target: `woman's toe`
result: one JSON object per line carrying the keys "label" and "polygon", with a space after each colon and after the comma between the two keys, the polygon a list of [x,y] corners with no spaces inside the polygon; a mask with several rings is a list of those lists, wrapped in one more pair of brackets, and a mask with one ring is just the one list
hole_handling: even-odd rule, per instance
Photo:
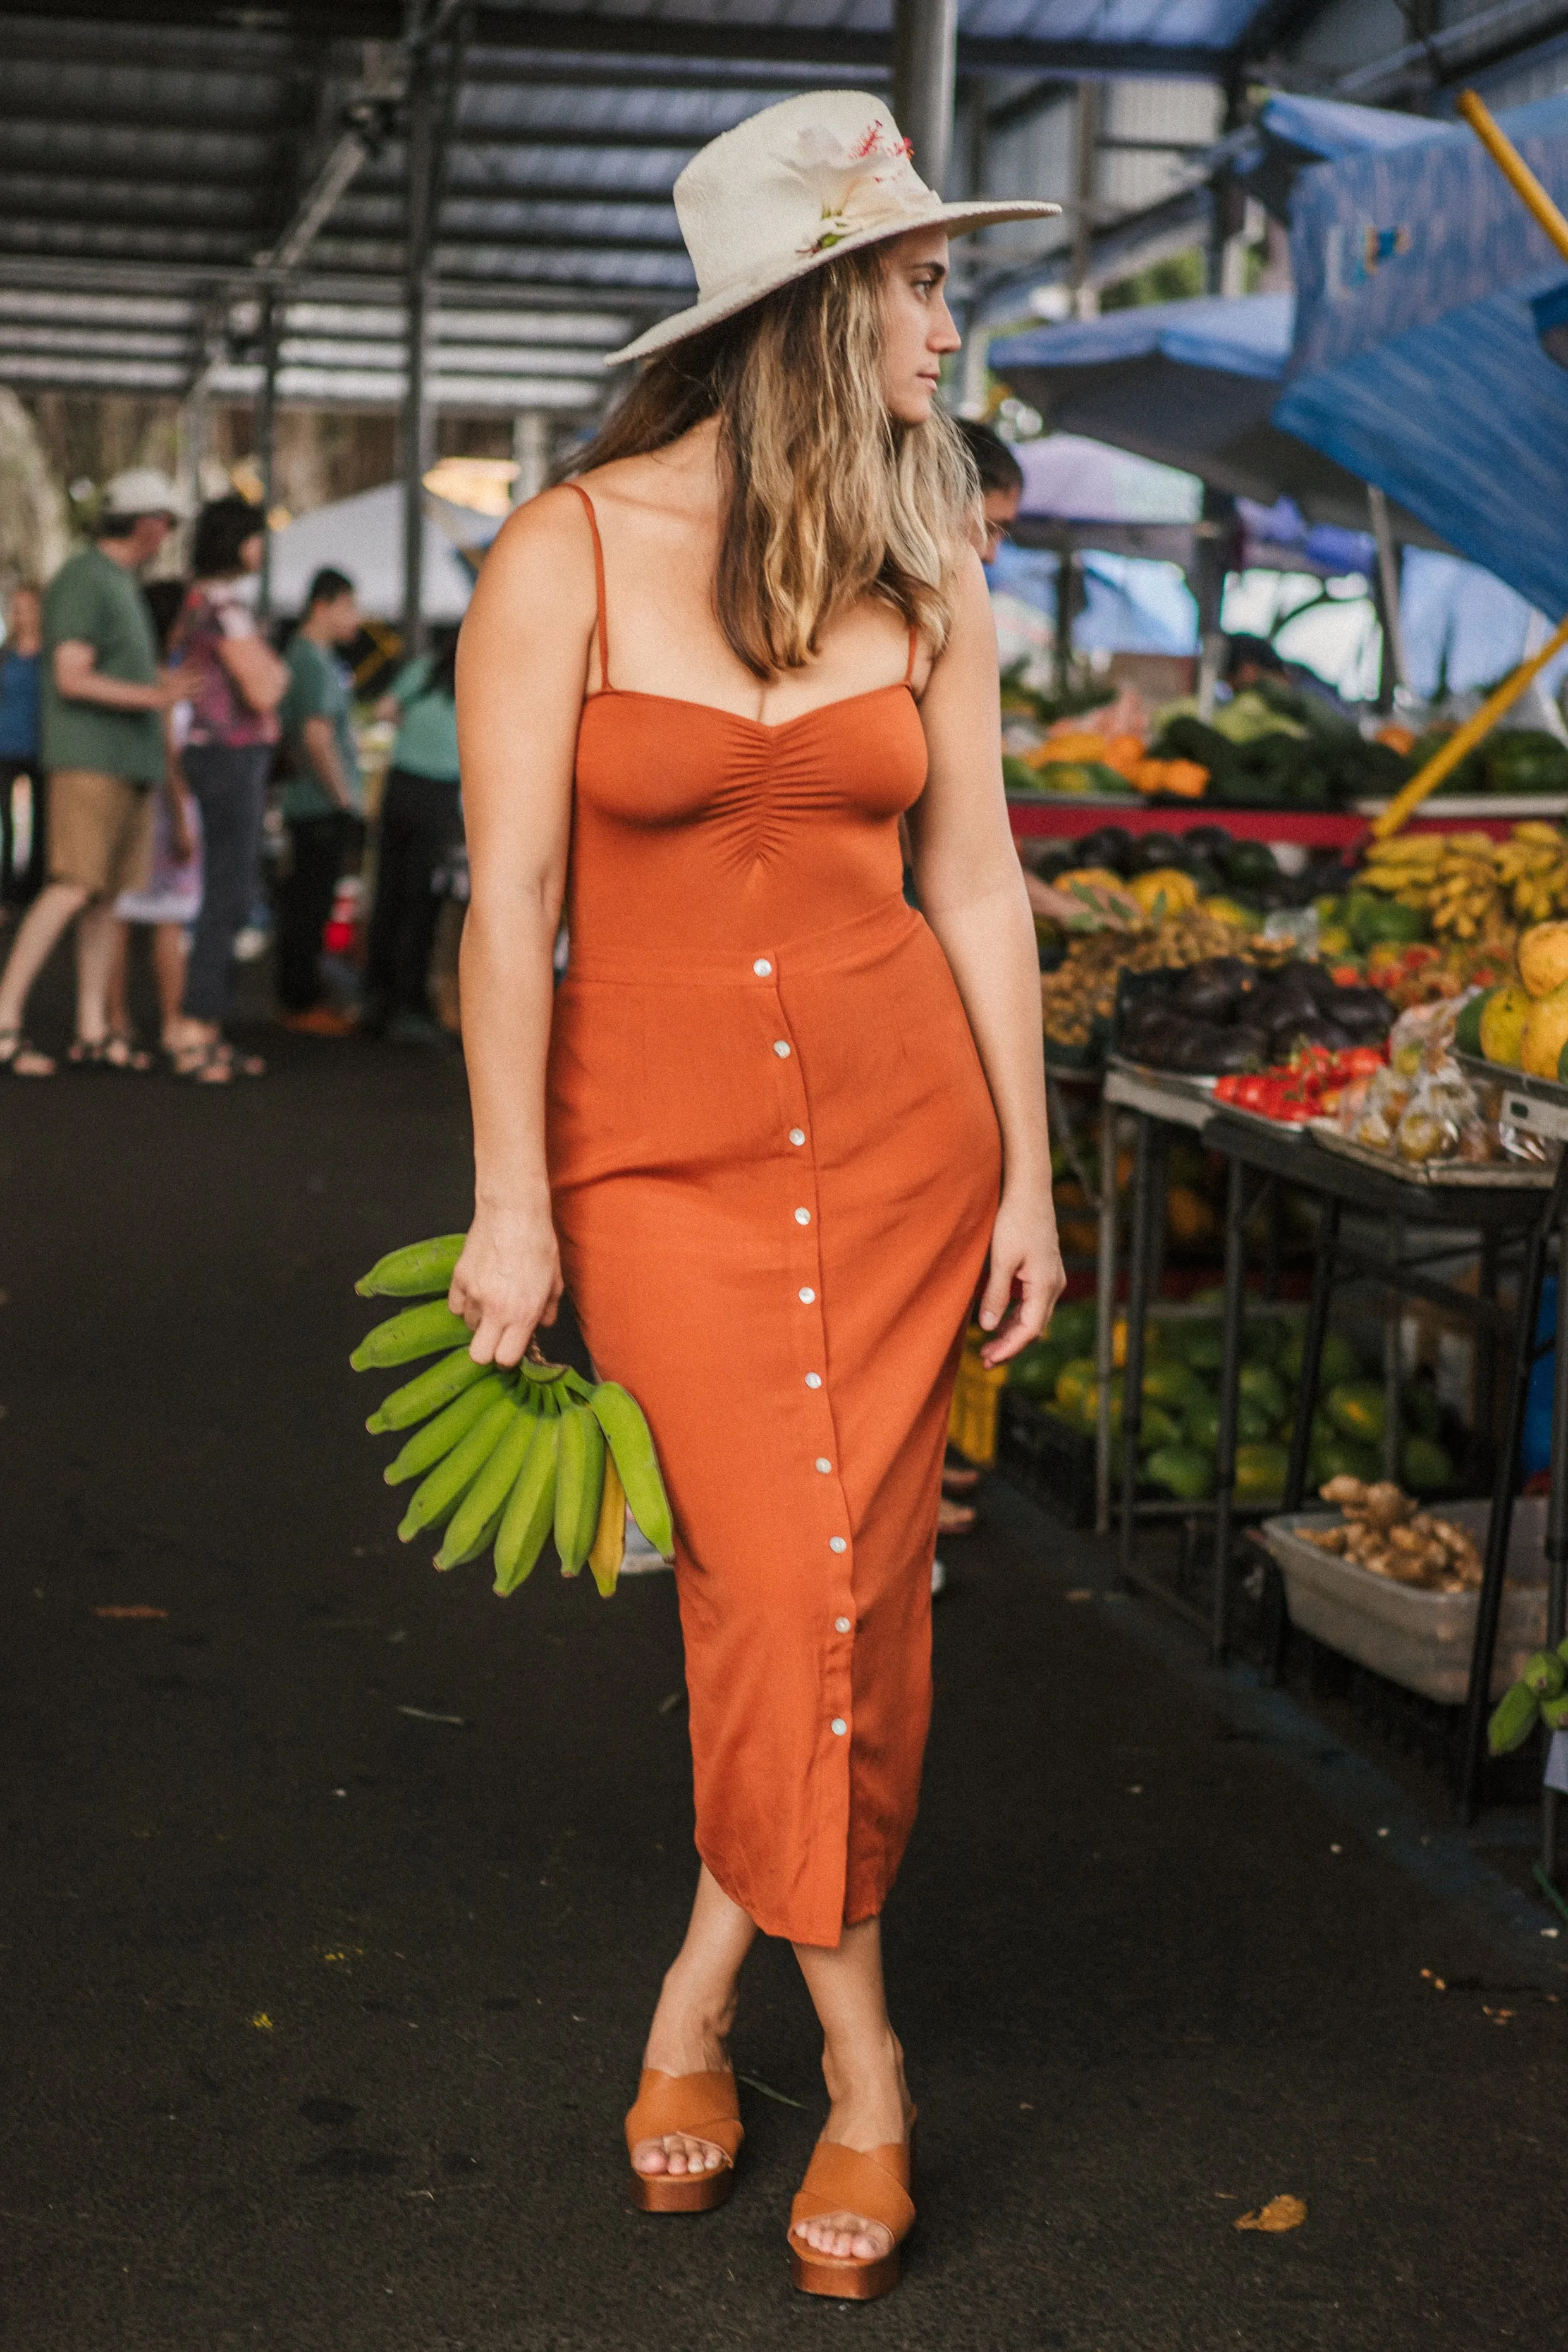
{"label": "woman's toe", "polygon": [[654,2175],[661,2174],[668,2168],[667,2157],[663,2143],[657,2141],[649,2141],[639,2144],[634,2150],[632,2159],[634,2168],[642,2174]]}

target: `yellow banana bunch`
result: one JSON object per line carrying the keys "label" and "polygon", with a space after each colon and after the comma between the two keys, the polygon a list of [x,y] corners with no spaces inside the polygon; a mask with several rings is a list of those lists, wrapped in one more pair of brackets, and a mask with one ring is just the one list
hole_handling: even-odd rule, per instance
{"label": "yellow banana bunch", "polygon": [[[586,1559],[602,1596],[613,1593],[624,1553],[626,1508],[663,1556],[674,1550],[673,1522],[651,1433],[637,1400],[614,1381],[592,1385],[568,1368],[530,1359],[512,1371],[475,1365],[467,1353],[467,1328],[438,1301],[404,1310],[370,1332],[351,1359],[356,1369],[381,1368],[438,1353],[442,1360],[389,1396],[366,1424],[373,1431],[417,1429],[384,1473],[390,1485],[419,1478],[398,1532],[405,1542],[426,1527],[446,1528],[436,1566],[447,1570],[494,1549],[497,1593],[506,1596],[526,1579],[553,1530],[563,1575],[576,1575]],[[462,1237],[447,1236],[390,1254],[358,1286],[363,1295],[412,1297],[447,1287]]]}
{"label": "yellow banana bunch", "polygon": [[1430,903],[1446,840],[1443,835],[1398,834],[1386,841],[1374,842],[1357,877],[1358,883],[1394,898],[1399,903],[1424,911]]}
{"label": "yellow banana bunch", "polygon": [[1568,908],[1568,838],[1560,827],[1542,820],[1515,825],[1510,840],[1498,847],[1498,866],[1500,883],[1510,892],[1513,912],[1522,923],[1531,924],[1552,919]]}

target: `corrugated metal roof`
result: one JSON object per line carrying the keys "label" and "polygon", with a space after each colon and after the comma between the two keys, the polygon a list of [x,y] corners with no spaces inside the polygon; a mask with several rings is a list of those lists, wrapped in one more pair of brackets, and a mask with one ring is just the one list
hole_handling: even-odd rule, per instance
{"label": "corrugated metal roof", "polygon": [[[48,15],[0,2],[5,96],[0,114],[0,380],[181,393],[198,379],[237,397],[257,382],[254,293],[272,282],[282,299],[281,394],[361,402],[400,397],[406,200],[401,0],[277,0],[255,8],[201,0],[58,0]],[[692,282],[670,197],[675,176],[696,147],[798,88],[886,81],[891,0],[614,0],[614,5],[542,8],[527,0],[485,0],[450,17],[467,29],[460,50],[437,49],[435,71],[459,57],[434,235],[431,399],[476,407],[587,406],[603,394],[599,356],[641,323],[689,299]],[[1228,73],[1250,27],[1267,16],[1272,38],[1291,9],[1259,0],[960,0],[961,71],[1027,89],[1029,78],[1084,71]],[[318,208],[294,268],[266,268],[307,215],[313,190]]]}

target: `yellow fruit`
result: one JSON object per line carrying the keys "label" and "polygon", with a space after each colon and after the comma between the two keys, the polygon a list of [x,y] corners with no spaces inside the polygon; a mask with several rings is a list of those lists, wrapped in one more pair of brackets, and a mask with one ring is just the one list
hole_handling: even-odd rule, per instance
{"label": "yellow fruit", "polygon": [[1521,1043],[1521,1066],[1527,1074],[1555,1080],[1563,1047],[1568,1045],[1568,984],[1563,984],[1535,1003],[1526,1022]]}
{"label": "yellow fruit", "polygon": [[1167,915],[1188,910],[1197,905],[1197,889],[1192,877],[1177,869],[1155,869],[1136,877],[1129,886],[1131,895],[1145,913],[1151,913],[1163,898]]}
{"label": "yellow fruit", "polygon": [[1262,928],[1262,918],[1244,908],[1236,901],[1222,896],[1206,898],[1201,901],[1202,912],[1235,929],[1247,931],[1256,931]]}
{"label": "yellow fruit", "polygon": [[1534,1001],[1521,984],[1511,982],[1499,988],[1488,1002],[1480,1019],[1480,1041],[1483,1056],[1506,1067],[1520,1068],[1523,1034]]}
{"label": "yellow fruit", "polygon": [[1109,869],[1089,867],[1067,870],[1057,877],[1055,887],[1069,892],[1078,887],[1124,892],[1127,887],[1121,877]]}
{"label": "yellow fruit", "polygon": [[1520,977],[1531,997],[1542,1000],[1568,982],[1568,921],[1542,922],[1525,932],[1520,942],[1519,958]]}

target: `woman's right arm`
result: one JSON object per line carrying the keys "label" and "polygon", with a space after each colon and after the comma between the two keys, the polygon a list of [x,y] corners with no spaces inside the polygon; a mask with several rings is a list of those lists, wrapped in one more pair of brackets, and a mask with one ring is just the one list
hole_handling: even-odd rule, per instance
{"label": "woman's right arm", "polygon": [[475,1360],[516,1365],[538,1324],[553,1321],[562,1285],[545,1154],[545,1072],[553,996],[552,961],[570,849],[575,745],[596,608],[591,545],[578,500],[563,489],[533,499],[507,523],[489,550],[463,627],[458,666],[458,735],[471,891],[460,954],[462,1025],[475,1138],[475,1216],[451,1286],[450,1303],[472,1328]]}

